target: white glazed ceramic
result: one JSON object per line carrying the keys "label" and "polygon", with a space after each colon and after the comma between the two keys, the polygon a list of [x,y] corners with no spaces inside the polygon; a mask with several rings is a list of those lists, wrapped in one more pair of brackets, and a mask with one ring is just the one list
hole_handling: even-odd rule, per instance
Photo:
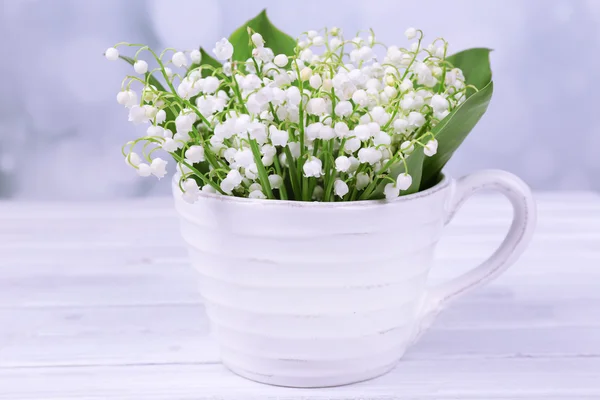
{"label": "white glazed ceramic", "polygon": [[[503,171],[482,171],[455,181],[448,177],[431,189],[391,201],[375,201],[320,203],[245,199],[225,196],[204,195],[193,205],[182,200],[175,179],[173,186],[176,208],[181,217],[181,231],[190,251],[191,261],[200,274],[201,290],[207,312],[219,344],[223,364],[242,377],[269,384],[298,387],[318,387],[342,385],[374,378],[391,370],[409,346],[432,321],[435,314],[452,299],[495,278],[513,264],[530,241],[536,220],[535,204],[528,186],[515,176]],[[497,251],[475,269],[441,286],[426,291],[426,280],[432,261],[433,251],[445,225],[468,197],[479,189],[494,189],[505,195],[512,203],[514,214],[509,232]]]}

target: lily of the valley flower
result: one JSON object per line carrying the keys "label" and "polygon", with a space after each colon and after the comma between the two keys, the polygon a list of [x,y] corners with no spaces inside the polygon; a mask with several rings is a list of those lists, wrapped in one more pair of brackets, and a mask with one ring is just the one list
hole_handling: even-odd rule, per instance
{"label": "lily of the valley flower", "polygon": [[215,44],[213,52],[218,60],[227,60],[231,58],[234,50],[232,45],[225,37]]}
{"label": "lily of the valley flower", "polygon": [[[128,144],[125,161],[142,176],[165,177],[168,163],[162,153],[169,153],[175,160],[184,200],[193,203],[203,192],[259,199],[272,198],[326,201],[345,201],[367,198],[374,192],[381,198],[393,199],[414,189],[410,168],[415,149],[422,149],[424,156],[431,157],[439,151],[433,128],[465,101],[468,95],[464,74],[446,59],[447,43],[442,38],[424,44],[423,33],[415,28],[406,29],[405,35],[412,43],[388,47],[382,55],[376,50],[379,44],[373,32],[344,39],[341,29],[309,30],[299,38],[294,52],[284,53],[276,43],[269,43],[269,35],[251,29],[244,49],[236,49],[226,37],[215,43],[212,53],[224,65],[220,66],[213,61],[205,64],[199,49],[164,52],[156,60],[139,58],[145,49],[135,54],[134,71],[123,83],[116,97],[117,102],[128,109],[129,119],[133,124],[148,124],[144,136]],[[108,60],[119,59],[119,50],[113,46],[103,53]],[[233,57],[238,50],[249,58],[242,60]],[[397,176],[391,174],[402,167],[409,169]],[[158,66],[149,71],[149,61]],[[162,86],[153,77],[159,78]]]}

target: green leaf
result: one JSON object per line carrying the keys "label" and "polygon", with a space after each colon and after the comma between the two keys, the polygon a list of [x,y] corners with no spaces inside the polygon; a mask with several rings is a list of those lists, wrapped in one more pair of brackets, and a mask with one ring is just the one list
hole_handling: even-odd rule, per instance
{"label": "green leaf", "polygon": [[234,48],[233,59],[239,61],[245,61],[251,57],[252,48],[249,44],[250,39],[248,32],[248,27],[256,32],[260,33],[265,41],[265,46],[271,48],[275,55],[280,54],[293,55],[296,44],[296,40],[281,31],[273,25],[267,17],[266,10],[262,10],[256,17],[248,21],[231,34],[229,40],[232,44]]}
{"label": "green leaf", "polygon": [[432,157],[427,157],[424,161],[422,183],[420,189],[424,190],[434,185],[438,182],[440,173],[445,165],[470,132],[478,122],[487,110],[493,91],[493,81],[490,81],[486,86],[479,91],[475,93],[462,104],[454,110],[443,120],[430,131],[435,135],[438,142],[438,152]]}
{"label": "green leaf", "polygon": [[[447,59],[453,66],[462,70],[467,84],[476,86],[480,90],[487,86],[492,79],[492,74],[490,64],[489,55],[492,50],[487,48],[471,48],[447,57]],[[467,94],[467,97],[471,95],[476,91],[470,89]]]}
{"label": "green leaf", "polygon": [[[406,160],[408,171],[412,178],[412,185],[406,190],[401,192],[401,195],[406,195],[414,193],[419,190],[422,178],[424,157],[423,148],[420,146],[416,146],[415,150],[408,156]],[[400,174],[405,172],[405,167],[403,161],[393,166],[390,170],[389,177],[396,179]],[[375,191],[371,194],[370,199],[380,199],[384,197],[384,189],[388,181],[385,180],[379,184]]]}
{"label": "green leaf", "polygon": [[[209,53],[204,50],[204,48],[200,47],[199,50],[201,54],[201,59],[199,64],[192,64],[186,73],[186,75],[192,70],[200,66],[204,66],[206,65],[218,68],[222,67],[222,64],[217,60],[212,57]],[[203,69],[201,72],[201,76],[204,78],[212,74],[212,69]]]}

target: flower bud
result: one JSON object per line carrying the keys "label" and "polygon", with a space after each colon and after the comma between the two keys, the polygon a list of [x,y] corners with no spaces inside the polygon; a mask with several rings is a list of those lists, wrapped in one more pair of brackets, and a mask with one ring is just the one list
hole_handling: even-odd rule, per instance
{"label": "flower bud", "polygon": [[337,103],[334,110],[336,115],[346,117],[344,116],[348,116],[352,113],[353,107],[352,109],[352,104],[348,101],[344,100]]}
{"label": "flower bud", "polygon": [[[200,64],[201,60],[201,53],[199,50],[195,49],[190,52],[190,58],[193,64]],[[211,187],[210,185],[206,185],[206,186]]]}
{"label": "flower bud", "polygon": [[141,74],[145,74],[148,70],[148,65],[146,61],[142,60],[139,60],[134,63],[134,69],[136,73]]}
{"label": "flower bud", "polygon": [[362,172],[357,174],[356,179],[356,186],[357,190],[361,190],[367,187],[371,180],[369,176],[366,173]]}
{"label": "flower bud", "polygon": [[106,59],[110,61],[114,61],[118,59],[119,55],[119,51],[116,48],[112,47],[110,48],[109,48],[105,51],[105,55]]}
{"label": "flower bud", "polygon": [[407,155],[413,152],[414,150],[414,145],[412,142],[408,141],[403,141],[400,146],[400,150],[405,154]]}
{"label": "flower bud", "polygon": [[431,106],[435,112],[442,112],[448,109],[449,108],[449,104],[448,100],[441,95],[437,94],[431,98]]}
{"label": "flower bud", "polygon": [[311,48],[305,48],[300,54],[300,60],[304,61],[305,62],[310,62],[313,56],[313,54],[312,50],[309,49]]}
{"label": "flower bud", "polygon": [[323,46],[324,44],[324,38],[321,36],[317,36],[312,39],[312,43],[313,45],[318,47],[319,46]]}
{"label": "flower bud", "polygon": [[122,105],[126,105],[129,103],[130,97],[129,91],[120,91],[117,95],[117,102]]}
{"label": "flower bud", "polygon": [[309,80],[309,83],[312,88],[317,89],[321,86],[322,82],[322,78],[317,74],[313,75],[312,75]]}
{"label": "flower bud", "polygon": [[405,31],[405,35],[407,38],[407,39],[411,40],[415,38],[417,34],[417,30],[415,28],[411,27]]}
{"label": "flower bud", "polygon": [[254,190],[249,193],[248,198],[255,199],[264,199],[268,198],[266,196],[262,191],[263,190]]}
{"label": "flower bud", "polygon": [[414,112],[414,111],[409,113],[408,117],[408,121],[409,125],[416,127],[420,127],[425,124],[425,119],[422,113],[416,112]]}
{"label": "flower bud", "polygon": [[366,106],[368,102],[368,98],[367,94],[364,90],[360,89],[360,90],[355,91],[352,96],[352,100],[357,104],[362,107]]}
{"label": "flower bud", "polygon": [[284,54],[280,54],[274,57],[274,64],[279,67],[284,67],[287,65],[288,61],[288,57]]}
{"label": "flower bud", "polygon": [[166,119],[166,114],[165,110],[158,110],[155,116],[155,122],[158,124],[164,123]]}
{"label": "flower bud", "polygon": [[127,156],[125,160],[127,164],[133,166],[137,166],[140,164],[141,160],[140,156],[136,153],[134,152],[130,152]]}
{"label": "flower bud", "polygon": [[330,48],[335,51],[337,49],[342,45],[342,41],[340,39],[336,38],[332,38],[330,41]]}
{"label": "flower bud", "polygon": [[304,67],[300,72],[300,78],[302,81],[306,81],[309,80],[312,75],[312,70],[308,67]]}
{"label": "flower bud", "polygon": [[367,148],[361,148],[358,153],[358,158],[361,163],[367,163],[373,165],[381,160],[383,155],[382,155],[381,151],[372,147]]}
{"label": "flower bud", "polygon": [[256,32],[257,33],[252,34],[251,39],[253,43],[257,48],[261,48],[264,46],[265,42],[261,34]]}
{"label": "flower bud", "polygon": [[306,108],[306,111],[310,114],[317,115],[321,115],[325,113],[326,109],[326,104],[324,99],[320,98],[313,98],[308,101]]}

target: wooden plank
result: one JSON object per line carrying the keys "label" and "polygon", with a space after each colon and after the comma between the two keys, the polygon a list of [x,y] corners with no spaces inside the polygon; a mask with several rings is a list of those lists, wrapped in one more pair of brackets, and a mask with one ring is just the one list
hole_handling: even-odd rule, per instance
{"label": "wooden plank", "polygon": [[90,400],[251,400],[256,399],[313,400],[406,399],[562,399],[596,399],[600,397],[598,378],[600,358],[564,358],[558,357],[545,359],[520,358],[512,359],[444,360],[404,360],[390,373],[374,380],[353,385],[326,389],[293,389],[262,385],[237,377],[219,365],[190,364],[123,366],[104,367],[0,369],[0,400],[62,400],[67,399]]}
{"label": "wooden plank", "polygon": [[[196,273],[188,266],[161,265],[150,271],[139,267],[130,271],[125,268],[121,270],[93,271],[89,274],[85,271],[58,273],[51,268],[44,273],[44,268],[31,269],[41,274],[28,277],[22,272],[0,277],[0,308],[23,307],[111,306],[125,305],[178,304],[200,303],[200,296],[196,282]],[[600,278],[599,274],[576,274],[547,272],[550,276],[544,277],[543,268],[538,268],[539,273],[525,275],[517,270],[514,274],[507,274],[479,291],[470,293],[466,296],[480,300],[485,297],[503,296],[526,300],[546,301],[551,300],[564,301],[576,299],[593,301],[600,298],[597,282]],[[446,264],[438,266],[430,280],[430,284],[434,285],[449,279],[459,270],[476,264],[474,263]],[[589,263],[589,269],[595,268],[597,264]]]}
{"label": "wooden plank", "polygon": [[[208,334],[209,324],[200,304],[178,305],[165,304],[148,306],[82,307],[71,306],[67,307],[16,309],[0,309],[0,367],[10,367],[57,365],[102,365],[147,363],[216,362],[218,353]],[[462,299],[440,315],[433,327],[409,353],[408,357],[426,358],[517,357],[573,356],[600,357],[600,320],[589,317],[600,314],[600,298],[592,301],[586,300],[585,295],[568,301],[553,297],[551,288],[545,288],[545,298],[541,300],[533,296],[521,298],[540,288],[530,288],[520,297],[510,292],[500,293],[484,292]],[[596,289],[591,285],[586,289],[591,291]]]}
{"label": "wooden plank", "polygon": [[[167,217],[176,215],[172,205],[174,200],[169,197],[158,197],[154,198],[132,199],[125,200],[96,202],[32,202],[0,201],[0,219],[4,220],[21,219],[84,219],[95,220],[109,218],[124,218],[135,217],[140,218]],[[573,213],[593,211],[597,212],[600,208],[600,195],[593,192],[550,192],[546,193],[536,193],[539,211],[552,211],[570,209]],[[483,212],[498,209],[509,209],[508,202],[501,195],[493,194],[479,194],[471,198],[465,205],[465,209],[478,210]]]}
{"label": "wooden plank", "polygon": [[[142,241],[147,245],[173,245],[181,242],[179,235],[179,221],[174,217],[167,218],[139,219],[130,218],[116,219],[106,219],[101,221],[85,220],[67,220],[59,224],[55,221],[46,219],[38,220],[17,220],[3,221],[0,230],[0,249],[36,247],[42,249],[52,246],[76,245],[84,247],[95,241],[100,243],[113,244],[120,247],[127,244]],[[598,240],[600,223],[600,210],[597,216],[591,215],[570,216],[566,215],[540,216],[536,235],[547,240]],[[445,229],[445,235],[454,236],[470,236],[484,240],[496,235],[501,236],[507,231],[511,216],[508,212],[504,217],[500,211],[493,216],[477,215],[471,213],[457,218]]]}
{"label": "wooden plank", "polygon": [[[65,246],[61,248],[51,247],[29,251],[23,248],[3,250],[0,260],[0,307],[20,307],[43,306],[139,304],[188,303],[198,301],[194,272],[188,264],[185,248],[180,245],[164,246],[144,246],[137,244],[116,245],[97,243],[82,248]],[[548,243],[543,237],[537,236],[531,246],[514,267],[492,284],[513,285],[518,294],[518,285],[545,285],[558,286],[555,296],[561,294],[560,285],[578,285],[600,280],[600,248],[596,244],[600,241],[564,240],[560,244]],[[431,283],[442,281],[474,266],[492,252],[501,238],[502,232],[498,231],[488,238],[475,236],[461,237],[450,235],[442,240],[438,247],[438,259],[431,273]],[[595,290],[595,294],[600,296],[600,291]],[[571,296],[580,295],[574,291]]]}
{"label": "wooden plank", "polygon": [[[600,398],[600,320],[594,316],[600,315],[600,196],[590,193],[573,194],[543,194],[539,196],[540,224],[532,245],[514,268],[490,285],[472,293],[450,306],[390,375],[362,384],[328,390],[301,390],[277,388],[256,384],[234,376],[218,364],[218,348],[208,334],[208,325],[178,231],[177,219],[169,197],[121,202],[64,204],[0,202],[0,399],[229,399],[276,398],[294,399],[423,398],[438,399]],[[510,216],[510,206],[499,196],[479,196],[468,203],[449,227],[438,247],[439,260],[431,275],[433,285],[475,265],[494,249],[506,230]]]}

